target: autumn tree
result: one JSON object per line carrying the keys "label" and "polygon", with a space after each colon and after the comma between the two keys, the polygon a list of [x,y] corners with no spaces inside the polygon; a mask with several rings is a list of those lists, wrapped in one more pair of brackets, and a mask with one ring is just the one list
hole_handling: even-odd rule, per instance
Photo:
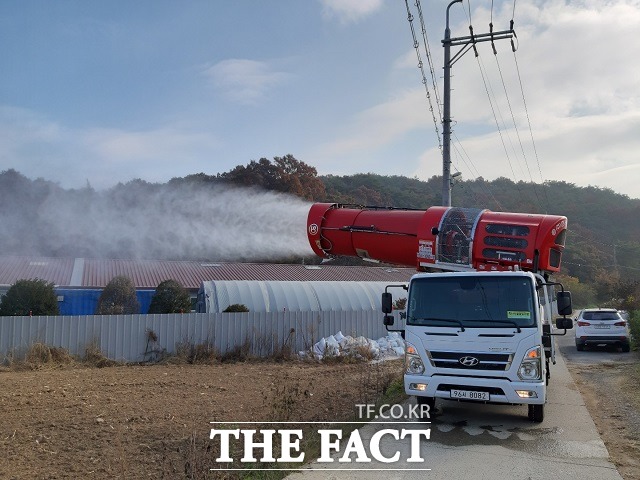
{"label": "autumn tree", "polygon": [[99,298],[96,313],[98,315],[110,315],[137,314],[140,310],[140,306],[136,294],[135,288],[131,279],[125,276],[116,276],[108,283]]}
{"label": "autumn tree", "polygon": [[252,160],[247,166],[238,166],[226,173],[220,174],[219,178],[230,183],[243,186],[258,186],[268,190],[277,191],[294,195],[310,200],[322,200],[325,196],[325,189],[324,184],[317,175],[317,170],[289,154],[282,157],[274,157],[273,162],[263,157],[258,161]]}
{"label": "autumn tree", "polygon": [[152,299],[148,313],[153,314],[180,313],[187,313],[191,311],[191,299],[187,290],[176,280],[170,279],[162,282],[158,285]]}
{"label": "autumn tree", "polygon": [[320,200],[324,199],[326,193],[324,184],[318,177],[316,168],[296,159],[289,154],[283,157],[274,157],[274,163],[277,168],[280,182],[286,192],[299,196],[308,200]]}
{"label": "autumn tree", "polygon": [[640,281],[634,280],[620,280],[616,286],[617,297],[620,299],[619,304],[615,307],[626,310],[640,310]]}
{"label": "autumn tree", "polygon": [[258,161],[252,160],[248,165],[244,166],[240,165],[228,172],[220,174],[220,178],[236,185],[249,187],[256,186],[271,190],[277,189],[275,185],[276,173],[275,168],[268,159],[262,158]]}
{"label": "autumn tree", "polygon": [[0,316],[54,315],[58,315],[59,313],[57,298],[54,291],[54,284],[41,279],[23,279],[18,281],[10,287],[0,304]]}

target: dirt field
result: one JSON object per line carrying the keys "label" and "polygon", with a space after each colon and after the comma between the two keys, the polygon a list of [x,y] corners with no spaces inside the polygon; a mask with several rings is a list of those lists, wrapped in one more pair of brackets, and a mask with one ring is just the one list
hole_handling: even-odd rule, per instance
{"label": "dirt field", "polygon": [[[365,364],[265,363],[258,362],[205,365],[167,365],[90,368],[73,365],[19,371],[0,367],[0,479],[140,478],[214,478],[207,472],[216,454],[210,451],[208,436],[211,421],[353,420],[355,404],[372,403],[400,372],[398,361],[374,365]],[[572,373],[611,455],[625,480],[640,480],[640,368],[636,363],[603,367],[570,366]]]}
{"label": "dirt field", "polygon": [[596,366],[569,365],[569,369],[574,379],[601,436],[607,447],[610,457],[625,480],[640,480],[640,355],[636,354],[636,362],[615,364],[608,363]]}
{"label": "dirt field", "polygon": [[214,452],[210,452],[208,439],[211,421],[354,420],[355,404],[372,403],[400,372],[399,361],[375,364],[262,363],[258,362],[208,365],[121,366],[104,368],[63,367],[55,368],[47,367],[32,371],[0,370],[0,479],[155,478],[212,478],[208,473],[209,465],[213,466]]}

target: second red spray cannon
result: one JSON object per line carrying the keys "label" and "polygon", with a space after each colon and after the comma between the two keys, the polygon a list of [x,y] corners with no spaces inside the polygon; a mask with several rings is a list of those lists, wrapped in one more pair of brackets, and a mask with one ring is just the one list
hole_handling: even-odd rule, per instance
{"label": "second red spray cannon", "polygon": [[416,210],[354,206],[331,203],[317,203],[310,208],[307,223],[307,234],[311,247],[317,255],[325,257],[343,255],[414,267],[420,270],[431,268],[458,271],[472,270],[479,271],[526,270],[541,273],[558,272],[565,243],[567,220],[565,216],[495,212],[480,209],[451,207],[432,207],[426,210]]}

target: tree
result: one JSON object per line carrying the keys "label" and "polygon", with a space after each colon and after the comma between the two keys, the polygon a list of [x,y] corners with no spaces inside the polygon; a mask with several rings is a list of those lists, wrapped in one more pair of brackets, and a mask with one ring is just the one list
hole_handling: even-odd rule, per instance
{"label": "tree", "polygon": [[620,300],[618,305],[615,307],[625,310],[640,310],[640,281],[634,280],[631,281],[627,280],[620,280],[616,287],[617,296]]}
{"label": "tree", "polygon": [[219,175],[220,179],[240,186],[258,186],[268,190],[278,191],[295,195],[310,200],[323,200],[326,195],[324,183],[317,175],[317,169],[298,160],[290,154],[283,157],[274,157],[273,162],[263,157],[258,161],[253,160],[246,166],[237,166],[233,170]]}
{"label": "tree", "polygon": [[187,313],[191,311],[191,299],[187,290],[176,280],[170,279],[160,283],[156,289],[151,302],[148,313],[152,314],[175,313]]}
{"label": "tree", "polygon": [[578,308],[588,308],[597,305],[596,293],[593,287],[587,284],[583,283],[576,277],[561,274],[555,275],[555,280],[562,284],[565,290],[570,291],[572,296],[572,301],[574,310]]}
{"label": "tree", "polygon": [[0,304],[0,316],[54,315],[58,315],[59,313],[57,298],[54,291],[54,284],[41,279],[17,280],[9,289]]}
{"label": "tree", "polygon": [[326,195],[325,185],[317,175],[316,168],[296,159],[293,155],[288,154],[283,157],[274,157],[274,164],[277,168],[277,174],[279,186],[277,189],[313,201],[323,200]]}
{"label": "tree", "polygon": [[96,313],[97,315],[130,314],[137,314],[140,310],[140,306],[136,295],[136,291],[132,281],[127,276],[116,276],[108,283],[99,298]]}

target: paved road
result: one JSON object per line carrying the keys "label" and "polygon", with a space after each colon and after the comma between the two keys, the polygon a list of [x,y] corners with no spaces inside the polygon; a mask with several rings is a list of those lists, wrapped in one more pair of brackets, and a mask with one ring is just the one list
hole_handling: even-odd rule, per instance
{"label": "paved road", "polygon": [[[535,424],[528,421],[526,406],[490,406],[437,400],[439,413],[428,423],[404,426],[415,429],[430,429],[430,439],[420,441],[420,455],[425,461],[418,463],[399,462],[386,464],[364,463],[360,464],[314,463],[306,467],[325,470],[296,473],[288,477],[294,480],[325,479],[449,479],[471,480],[488,479],[571,479],[618,480],[622,478],[608,458],[608,453],[566,367],[563,357],[558,354],[557,363],[553,368],[544,422]],[[392,437],[383,437],[381,452],[389,458],[398,450],[402,459],[410,458],[410,442],[383,441]],[[562,354],[570,357],[573,361],[574,351],[587,361],[594,361],[599,352],[578,352],[571,348],[573,337],[558,340]],[[364,444],[381,428],[400,428],[400,425],[387,425],[373,424],[360,429],[360,436],[365,439]],[[363,470],[336,471],[326,468],[363,468]],[[604,351],[601,355],[612,355],[619,359],[620,353]],[[392,471],[364,471],[372,468],[386,468]],[[429,469],[429,471],[403,471],[416,468]]]}

